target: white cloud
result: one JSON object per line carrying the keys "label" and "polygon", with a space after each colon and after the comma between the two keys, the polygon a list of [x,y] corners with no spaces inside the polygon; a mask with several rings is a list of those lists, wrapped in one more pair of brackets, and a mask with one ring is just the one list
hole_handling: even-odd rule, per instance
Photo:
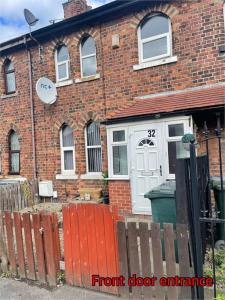
{"label": "white cloud", "polygon": [[[0,42],[2,42],[21,35],[28,32],[28,27],[24,20],[23,10],[26,8],[32,11],[35,16],[39,19],[38,25],[36,25],[34,29],[37,29],[44,26],[49,25],[49,20],[58,19],[63,19],[63,12],[62,3],[67,0],[43,0],[39,1],[35,0],[0,0]],[[112,0],[87,0],[89,5],[90,5],[94,8],[103,4],[110,2]]]}

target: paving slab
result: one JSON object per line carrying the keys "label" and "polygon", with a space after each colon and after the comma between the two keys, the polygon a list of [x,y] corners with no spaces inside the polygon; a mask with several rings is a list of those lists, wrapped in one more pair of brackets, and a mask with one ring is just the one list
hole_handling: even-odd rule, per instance
{"label": "paving slab", "polygon": [[14,280],[10,279],[0,279],[0,299],[3,300],[65,300],[70,300],[74,299],[79,300],[117,300],[120,298],[103,293],[99,293],[92,291],[88,290],[69,286],[66,285],[58,288],[51,291],[34,285],[30,285],[24,282]]}

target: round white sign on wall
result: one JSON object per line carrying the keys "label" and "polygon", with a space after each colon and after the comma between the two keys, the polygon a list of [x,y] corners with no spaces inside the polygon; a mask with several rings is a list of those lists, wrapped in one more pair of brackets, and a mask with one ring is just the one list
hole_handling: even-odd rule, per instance
{"label": "round white sign on wall", "polygon": [[48,104],[52,104],[56,101],[57,97],[57,90],[54,83],[50,80],[48,78],[42,77],[37,81],[36,86],[36,91],[38,96],[43,103]]}

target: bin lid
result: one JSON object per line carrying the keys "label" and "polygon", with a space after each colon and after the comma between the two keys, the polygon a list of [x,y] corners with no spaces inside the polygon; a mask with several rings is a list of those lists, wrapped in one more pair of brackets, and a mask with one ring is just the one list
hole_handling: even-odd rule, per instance
{"label": "bin lid", "polygon": [[[221,180],[219,176],[212,176],[211,178],[211,182],[212,188],[217,190],[221,190]],[[223,188],[225,192],[225,177],[223,177]]]}
{"label": "bin lid", "polygon": [[164,198],[162,197],[170,198],[174,198],[175,196],[176,186],[176,182],[172,180],[168,181],[167,181],[151,190],[147,193],[144,196],[144,197],[152,200],[155,199]]}

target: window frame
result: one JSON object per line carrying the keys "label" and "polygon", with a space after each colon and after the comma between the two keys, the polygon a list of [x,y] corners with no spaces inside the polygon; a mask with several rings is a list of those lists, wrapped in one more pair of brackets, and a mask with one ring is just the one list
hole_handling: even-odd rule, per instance
{"label": "window frame", "polygon": [[[81,78],[87,78],[92,77],[97,75],[97,53],[96,44],[94,38],[91,36],[86,36],[81,39],[80,46],[80,64]],[[84,76],[83,71],[83,59],[87,58],[91,58],[89,57],[95,57],[95,62],[96,70],[95,74],[90,75],[86,76]],[[84,55],[83,57],[82,52],[82,43],[84,39],[88,39],[86,38],[92,38],[94,40],[95,46],[95,52],[94,54]]]}
{"label": "window frame", "polygon": [[85,130],[85,147],[86,163],[86,174],[91,175],[102,175],[102,171],[98,172],[90,172],[89,169],[88,151],[88,149],[99,149],[100,147],[101,151],[101,170],[102,168],[102,147],[101,134],[100,127],[99,125],[100,141],[100,145],[98,146],[96,145],[92,146],[88,146],[87,141],[87,133],[88,125],[92,124],[90,123],[94,123],[98,124],[97,123],[93,121],[94,122],[90,122],[86,125]]}
{"label": "window frame", "polygon": [[[12,130],[9,135],[8,141],[9,153],[9,174],[12,175],[20,175],[21,166],[20,163],[20,155],[21,151],[20,149],[18,150],[11,150],[11,138],[12,134],[16,134],[18,139],[19,144],[20,144],[19,139],[19,137],[17,133],[13,130]],[[19,171],[17,172],[13,172],[12,169],[12,154],[19,154]]]}
{"label": "window frame", "polygon": [[[7,59],[4,63],[4,74],[5,90],[5,94],[8,95],[14,94],[16,91],[16,77],[14,64],[11,60]],[[9,92],[8,89],[8,83],[7,76],[8,74],[12,74],[13,73],[14,75],[15,89],[13,91]],[[11,62],[13,65],[13,69],[9,71],[6,71],[6,66],[10,64]]]}
{"label": "window frame", "polygon": [[[154,61],[159,59],[171,57],[172,55],[172,26],[170,18],[163,14],[159,13],[157,14],[151,15],[148,17],[147,17],[150,21],[150,19],[158,16],[162,16],[168,20],[169,30],[169,32],[154,36],[149,38],[141,39],[141,27],[143,23],[145,20],[142,21],[138,28],[138,46],[139,58],[139,62],[140,64],[143,63]],[[155,56],[151,58],[144,59],[143,56],[143,44],[147,43],[148,42],[155,41],[160,39],[164,37],[167,37],[167,53],[165,54]]]}
{"label": "window frame", "polygon": [[[69,55],[69,51],[67,46],[63,44],[61,45],[60,45],[56,48],[55,53],[55,61],[56,77],[56,82],[60,82],[64,81],[69,80],[70,76],[70,56],[69,59],[61,62],[58,62],[58,52],[59,48],[64,46],[65,47],[66,47],[68,51],[68,55]],[[66,66],[66,70],[67,76],[62,78],[59,78],[59,66],[60,66],[65,64]]]}
{"label": "window frame", "polygon": [[[60,145],[61,163],[61,174],[64,175],[74,175],[76,171],[75,151],[75,142],[74,137],[73,135],[74,146],[66,146],[68,147],[63,146],[63,128],[67,126],[71,128],[73,132],[74,134],[74,132],[73,128],[68,125],[69,124],[65,124],[61,127],[60,134]],[[73,169],[69,170],[65,170],[65,157],[64,152],[66,151],[72,151],[73,153]]]}
{"label": "window frame", "polygon": [[[109,178],[116,179],[126,180],[129,179],[129,162],[128,135],[128,128],[122,127],[117,127],[113,128],[110,128],[107,132],[107,138],[109,142],[108,151],[108,155],[109,163],[108,161],[109,171]],[[127,174],[125,175],[116,175],[114,174],[113,157],[113,146],[126,146],[127,148]],[[114,142],[113,139],[113,132],[115,132],[116,131],[124,131],[125,133],[125,140],[121,142]]]}
{"label": "window frame", "polygon": [[189,119],[179,119],[171,121],[167,121],[166,124],[165,128],[166,132],[166,151],[167,155],[166,164],[166,179],[173,180],[175,179],[175,174],[170,173],[169,170],[169,150],[168,146],[169,142],[180,142],[183,136],[179,136],[169,137],[169,125],[183,124],[184,126],[184,134],[191,133],[193,133],[192,124],[192,119],[188,118]]}

